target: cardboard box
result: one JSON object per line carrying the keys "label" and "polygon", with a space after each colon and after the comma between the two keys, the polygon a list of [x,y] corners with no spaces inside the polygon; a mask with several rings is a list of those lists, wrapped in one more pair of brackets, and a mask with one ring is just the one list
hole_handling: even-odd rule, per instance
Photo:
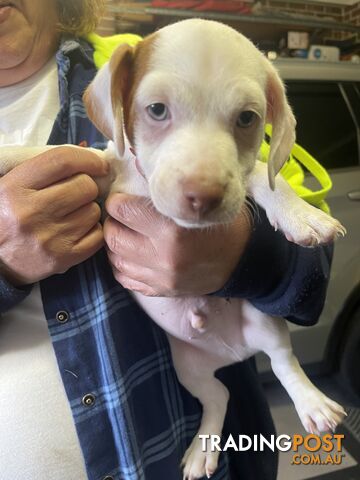
{"label": "cardboard box", "polygon": [[309,45],[309,34],[306,32],[288,31],[288,35],[287,46],[290,49],[307,49]]}
{"label": "cardboard box", "polygon": [[[154,19],[153,15],[145,13],[145,7],[151,7],[151,2],[135,2],[119,1],[114,5],[116,13],[116,7],[118,7],[117,16],[118,21],[124,21],[144,23],[151,23]],[[136,13],[132,12],[135,11]]]}

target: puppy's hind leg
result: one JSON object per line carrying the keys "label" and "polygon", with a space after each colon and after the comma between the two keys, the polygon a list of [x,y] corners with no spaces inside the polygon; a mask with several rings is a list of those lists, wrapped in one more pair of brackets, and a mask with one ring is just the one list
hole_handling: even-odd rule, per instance
{"label": "puppy's hind leg", "polygon": [[342,406],[331,400],[312,384],[300,365],[292,350],[288,328],[284,320],[272,317],[271,321],[277,324],[277,328],[281,342],[277,345],[272,345],[264,351],[270,356],[272,369],[292,399],[304,427],[307,432],[316,434],[330,430],[334,431],[336,427],[343,419],[346,414]]}
{"label": "puppy's hind leg", "polygon": [[199,400],[203,408],[202,420],[198,431],[184,455],[181,464],[183,468],[183,480],[193,480],[201,478],[205,475],[210,478],[216,470],[218,464],[219,450],[211,451],[209,441],[205,442],[208,446],[204,452],[200,435],[217,435],[220,439],[222,431],[229,397],[228,389],[218,380],[214,376],[214,371],[221,367],[210,354],[174,337],[170,337],[172,356],[179,380],[190,393]]}

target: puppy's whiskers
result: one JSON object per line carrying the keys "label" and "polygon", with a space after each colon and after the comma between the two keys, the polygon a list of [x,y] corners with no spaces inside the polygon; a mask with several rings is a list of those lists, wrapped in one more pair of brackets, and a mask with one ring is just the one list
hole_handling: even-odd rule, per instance
{"label": "puppy's whiskers", "polygon": [[251,198],[246,198],[244,204],[243,212],[245,216],[245,217],[249,222],[251,224],[260,221],[259,207],[258,206]]}

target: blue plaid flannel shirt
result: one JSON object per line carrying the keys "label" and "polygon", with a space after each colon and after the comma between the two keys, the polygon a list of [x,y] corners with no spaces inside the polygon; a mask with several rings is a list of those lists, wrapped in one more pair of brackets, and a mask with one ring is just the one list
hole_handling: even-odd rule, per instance
{"label": "blue plaid flannel shirt", "polygon": [[[135,303],[129,294],[114,279],[104,250],[64,274],[53,276],[41,282],[42,300],[59,368],[71,408],[82,450],[89,480],[182,480],[179,462],[199,425],[201,414],[200,404],[179,384],[173,366],[166,336]],[[259,209],[250,241],[238,266],[228,282],[218,295],[247,297],[256,306],[267,313],[286,317],[296,323],[309,326],[317,321],[324,303],[331,260],[331,248],[321,247],[307,250],[290,243],[270,226],[263,211]],[[84,144],[100,148],[105,146],[105,139],[88,120],[82,100],[83,91],[96,73],[92,49],[85,41],[68,38],[63,40],[57,54],[61,108],[49,139],[49,144]],[[217,374],[231,392],[224,433],[241,434],[274,433],[271,416],[250,361],[232,366]],[[221,455],[219,467],[213,479],[275,480],[276,476],[276,454],[249,451],[235,454]],[[24,298],[32,287],[15,288],[0,276],[0,312],[10,308]]]}
{"label": "blue plaid flannel shirt", "polygon": [[[200,411],[198,403],[179,385],[172,363],[168,343],[164,334],[135,303],[129,294],[114,279],[104,251],[98,254],[64,274],[54,276],[40,283],[45,313],[61,375],[70,404],[90,480],[113,479],[130,480],[181,479],[180,462],[186,448],[199,425]],[[106,144],[103,137],[88,120],[82,100],[83,91],[95,74],[91,48],[84,42],[69,39],[63,42],[57,56],[61,108],[49,139],[49,144],[80,144],[85,141],[89,146],[103,148]],[[225,456],[213,480],[229,478]]]}

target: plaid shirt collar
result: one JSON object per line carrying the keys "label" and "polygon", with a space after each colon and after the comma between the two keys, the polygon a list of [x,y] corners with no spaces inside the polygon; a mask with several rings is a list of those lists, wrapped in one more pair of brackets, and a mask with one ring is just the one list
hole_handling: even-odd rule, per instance
{"label": "plaid shirt collar", "polygon": [[86,65],[87,64],[91,70],[95,71],[96,70],[93,58],[93,50],[88,43],[81,39],[76,39],[67,35],[63,35],[61,39],[59,50],[56,54],[56,57],[58,68],[60,103],[63,107],[69,104],[69,94],[67,77],[73,63],[79,62]]}

